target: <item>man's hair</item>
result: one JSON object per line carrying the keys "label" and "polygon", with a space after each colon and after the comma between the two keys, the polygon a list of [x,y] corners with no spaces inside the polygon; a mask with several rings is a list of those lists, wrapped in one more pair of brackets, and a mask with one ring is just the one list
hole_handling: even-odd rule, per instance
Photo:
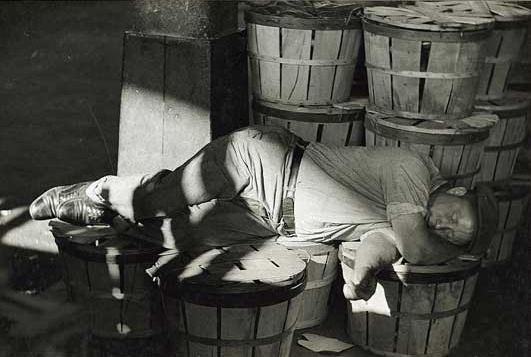
{"label": "man's hair", "polygon": [[490,245],[492,239],[497,229],[498,219],[498,208],[497,201],[491,188],[484,184],[477,184],[476,188],[465,195],[471,202],[476,213],[476,231],[469,246],[468,253],[479,257],[483,257]]}

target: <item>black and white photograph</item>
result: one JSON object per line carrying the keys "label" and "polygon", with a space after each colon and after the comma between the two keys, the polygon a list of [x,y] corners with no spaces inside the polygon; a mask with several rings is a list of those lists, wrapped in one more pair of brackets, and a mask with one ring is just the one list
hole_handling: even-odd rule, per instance
{"label": "black and white photograph", "polygon": [[180,0],[0,0],[0,357],[529,357],[530,343],[531,127],[531,1]]}

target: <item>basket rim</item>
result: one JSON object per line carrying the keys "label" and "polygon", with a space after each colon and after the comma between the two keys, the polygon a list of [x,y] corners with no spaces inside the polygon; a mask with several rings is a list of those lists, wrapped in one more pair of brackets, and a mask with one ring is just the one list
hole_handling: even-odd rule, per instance
{"label": "basket rim", "polygon": [[505,97],[499,99],[489,100],[482,100],[476,101],[474,107],[476,110],[489,111],[499,113],[505,117],[510,116],[505,112],[510,112],[514,114],[518,114],[522,112],[526,112],[531,104],[531,96],[527,93],[525,94],[521,92],[509,91]]}
{"label": "basket rim", "polygon": [[[479,18],[479,15],[483,15],[483,21],[479,23],[473,24],[458,20],[459,16],[452,14],[454,19],[453,26],[441,26],[437,20],[437,15],[444,15],[444,11],[431,9],[427,12],[425,11],[429,9],[416,5],[411,6],[393,7],[383,6],[365,7],[363,18],[367,19],[379,24],[385,24],[397,28],[428,32],[451,33],[463,33],[485,29],[491,29],[494,25],[495,21],[491,14],[486,12],[484,13],[477,12],[469,14],[469,17],[475,17]],[[404,19],[410,17],[423,17],[431,20],[434,24],[418,23],[406,23],[403,21],[396,21],[386,18],[384,12],[387,11],[396,12],[396,16],[402,16]],[[382,12],[382,14],[377,14],[377,12]]]}
{"label": "basket rim", "polygon": [[[66,254],[92,262],[103,262],[119,264],[131,263],[152,262],[162,253],[166,250],[163,247],[148,243],[117,232],[112,227],[107,225],[95,226],[78,226],[65,222],[52,220],[49,224],[49,228],[61,253]],[[143,246],[133,248],[129,247],[120,248],[112,247],[104,247],[93,245],[98,239],[91,243],[85,244],[76,242],[71,239],[76,235],[82,235],[84,230],[88,234],[96,235],[101,234],[101,239],[111,237],[123,239],[140,244]],[[69,231],[69,229],[74,229],[74,231]]]}
{"label": "basket rim", "polygon": [[474,128],[460,129],[454,128],[434,129],[418,127],[413,125],[403,125],[389,121],[393,119],[411,122],[411,124],[427,122],[432,121],[422,121],[391,116],[381,116],[378,112],[367,111],[365,121],[366,130],[372,131],[377,134],[386,137],[412,143],[435,145],[465,145],[484,141],[489,137],[492,126],[488,126],[481,128]]}
{"label": "basket rim", "polygon": [[361,102],[354,107],[350,107],[341,106],[342,102],[332,105],[302,106],[292,105],[255,99],[252,104],[253,110],[259,113],[284,119],[306,122],[323,123],[343,123],[355,121],[362,121],[366,102]]}
{"label": "basket rim", "polygon": [[273,7],[267,6],[246,9],[244,13],[244,18],[247,24],[255,24],[267,26],[285,28],[307,30],[338,30],[361,29],[361,18],[357,13],[358,7],[349,7],[347,11],[340,11],[336,12],[335,16],[326,16],[327,12],[322,12],[323,16],[302,16],[312,14],[299,12],[298,17],[294,12],[284,13],[272,13],[267,11],[273,11]]}

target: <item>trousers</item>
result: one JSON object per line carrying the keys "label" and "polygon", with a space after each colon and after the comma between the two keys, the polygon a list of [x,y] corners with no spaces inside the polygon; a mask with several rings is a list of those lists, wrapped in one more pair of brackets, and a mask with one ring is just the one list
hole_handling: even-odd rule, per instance
{"label": "trousers", "polygon": [[126,220],[135,223],[142,232],[157,244],[173,249],[199,243],[215,246],[259,239],[271,239],[283,234],[282,209],[282,200],[289,175],[293,149],[299,139],[287,130],[279,127],[257,126],[242,129],[212,141],[181,166],[172,171],[164,170],[150,175],[136,176],[105,176],[91,185],[89,195],[116,212]]}

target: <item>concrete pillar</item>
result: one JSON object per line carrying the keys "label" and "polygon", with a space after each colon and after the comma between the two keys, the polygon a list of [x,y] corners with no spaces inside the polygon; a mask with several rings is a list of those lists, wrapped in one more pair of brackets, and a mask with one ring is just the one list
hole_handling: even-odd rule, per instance
{"label": "concrete pillar", "polygon": [[134,30],[145,33],[154,34],[208,39],[220,37],[224,34],[236,32],[238,28],[238,1],[200,0],[136,0],[133,2],[137,18],[137,22],[134,26]]}
{"label": "concrete pillar", "polygon": [[198,150],[210,141],[248,123],[247,90],[247,71],[245,49],[245,35],[237,30],[237,1],[172,0],[174,1],[139,1],[134,3],[138,16],[134,30],[124,35],[122,89],[119,137],[118,175],[124,175],[150,172],[163,168],[173,169],[184,162]]}

